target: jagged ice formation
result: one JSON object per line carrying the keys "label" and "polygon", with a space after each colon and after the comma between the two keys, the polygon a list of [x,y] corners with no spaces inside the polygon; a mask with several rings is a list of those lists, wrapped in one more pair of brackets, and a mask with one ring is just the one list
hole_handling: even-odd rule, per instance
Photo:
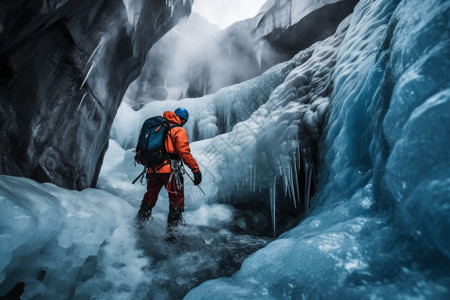
{"label": "jagged ice formation", "polygon": [[190,292],[186,299],[206,299],[221,295],[220,299],[253,298],[261,299],[292,298],[399,298],[418,297],[442,299],[448,297],[450,277],[449,271],[449,193],[450,163],[448,148],[450,139],[449,124],[449,76],[447,72],[450,60],[448,49],[450,40],[449,29],[450,4],[446,1],[361,1],[356,7],[345,39],[341,45],[333,78],[334,85],[329,120],[320,149],[324,155],[319,174],[318,192],[313,199],[315,209],[301,224],[246,260],[240,271],[231,277],[208,282]]}

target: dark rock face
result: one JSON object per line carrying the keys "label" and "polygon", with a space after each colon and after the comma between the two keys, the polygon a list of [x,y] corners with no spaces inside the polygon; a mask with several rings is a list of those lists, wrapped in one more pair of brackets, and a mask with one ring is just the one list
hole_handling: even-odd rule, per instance
{"label": "dark rock face", "polygon": [[118,107],[129,84],[137,78],[144,64],[148,50],[180,19],[190,14],[192,1],[171,0],[139,1],[101,0],[97,1],[81,0],[24,1],[2,1],[0,8],[0,173],[31,178],[41,182],[51,182],[63,187],[81,189],[95,186],[105,152],[108,146],[109,131]]}

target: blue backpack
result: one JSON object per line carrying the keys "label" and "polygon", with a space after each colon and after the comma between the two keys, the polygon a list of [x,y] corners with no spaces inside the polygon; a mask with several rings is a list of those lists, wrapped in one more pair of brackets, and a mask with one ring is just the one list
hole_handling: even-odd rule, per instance
{"label": "blue backpack", "polygon": [[160,116],[156,116],[148,119],[144,122],[140,133],[136,149],[135,161],[138,163],[150,168],[163,164],[167,157],[167,153],[165,147],[165,141],[170,127],[168,121],[164,118]]}

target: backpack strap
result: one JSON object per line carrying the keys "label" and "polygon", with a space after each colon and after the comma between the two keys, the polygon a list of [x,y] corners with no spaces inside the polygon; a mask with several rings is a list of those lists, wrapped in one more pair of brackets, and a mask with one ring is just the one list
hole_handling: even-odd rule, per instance
{"label": "backpack strap", "polygon": [[[132,184],[136,184],[135,183],[140,177],[141,179],[141,184],[146,185],[144,184],[143,181],[145,175],[148,174],[148,168],[146,167],[144,167],[143,171],[133,180]],[[169,163],[165,163],[157,169],[155,169],[152,165],[151,167],[153,171],[152,176],[149,178],[157,178],[160,182],[164,184],[164,183],[161,178],[160,179],[157,175],[157,171],[165,165]]]}
{"label": "backpack strap", "polygon": [[168,158],[166,159],[170,161],[170,159],[174,157],[170,157],[175,155],[172,154],[167,152],[165,145],[166,140],[168,135],[170,135],[170,133],[169,133],[172,128],[179,127],[183,127],[180,125],[175,123],[171,123],[167,121],[165,123],[165,131],[163,139],[163,146],[164,156]]}

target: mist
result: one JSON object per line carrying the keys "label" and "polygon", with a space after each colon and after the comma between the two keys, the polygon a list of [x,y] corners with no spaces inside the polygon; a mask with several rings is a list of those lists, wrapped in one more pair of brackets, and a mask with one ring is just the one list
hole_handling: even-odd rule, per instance
{"label": "mist", "polygon": [[[333,34],[341,20],[349,13],[357,1],[351,0],[338,2],[328,1],[321,3],[312,2],[288,1],[284,4],[274,0],[266,2],[255,17],[237,22],[223,30],[199,14],[192,12],[189,18],[182,21],[160,40],[149,52],[146,58],[146,63],[139,78],[130,85],[123,101],[137,111],[147,103],[154,101],[195,98],[214,93],[222,88],[245,81],[260,75],[276,64],[290,59],[299,51],[305,49],[314,43]],[[320,25],[313,20],[321,19]]]}
{"label": "mist", "polygon": [[190,17],[172,30],[155,45],[148,54],[146,62],[141,75],[129,88],[124,99],[133,109],[139,109],[146,103],[157,100],[178,100],[186,98],[194,98],[217,92],[221,88],[245,81],[261,74],[272,66],[284,60],[267,42],[255,36],[255,29],[260,18],[258,17],[238,22],[223,30],[217,26],[208,22],[205,18],[193,12]]}

